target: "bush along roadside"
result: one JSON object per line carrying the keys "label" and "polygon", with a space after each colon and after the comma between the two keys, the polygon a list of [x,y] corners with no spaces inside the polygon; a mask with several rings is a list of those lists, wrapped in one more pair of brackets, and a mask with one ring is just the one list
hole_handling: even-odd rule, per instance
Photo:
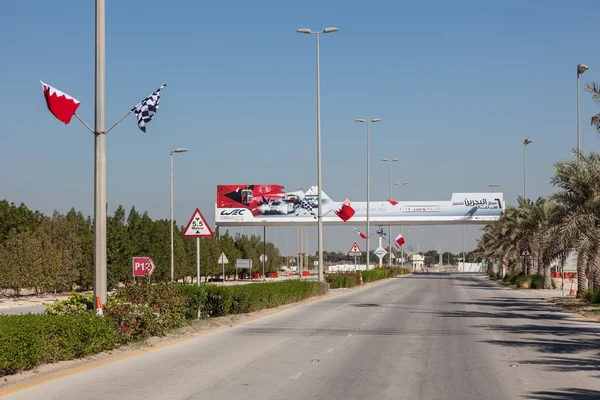
{"label": "bush along roadside", "polygon": [[375,269],[357,272],[347,272],[331,273],[326,275],[325,279],[329,283],[331,288],[350,288],[360,284],[360,276],[362,272],[363,283],[372,282],[378,280],[390,278],[399,275],[410,274],[409,270],[405,268],[375,268]]}
{"label": "bush along roadside", "polygon": [[[501,279],[505,283],[516,286],[523,289],[543,289],[544,276],[540,275],[525,275],[522,273],[511,275],[505,275],[504,279],[499,277],[501,276],[497,276],[496,279]],[[556,282],[552,278],[552,288],[555,289],[557,288]]]}
{"label": "bush along roadside", "polygon": [[171,330],[189,323],[198,318],[198,307],[202,318],[207,318],[251,312],[295,302],[324,294],[329,290],[329,284],[309,281],[284,281],[286,282],[258,283],[235,286],[220,286],[205,284],[200,286],[164,283],[153,285],[144,282],[132,283],[118,289],[103,307],[103,318],[94,315],[94,303],[91,296],[84,297],[74,291],[69,299],[55,302],[47,307],[45,314],[0,316],[0,377],[33,368],[42,364],[84,357],[115,348],[121,345],[155,336],[163,336]]}

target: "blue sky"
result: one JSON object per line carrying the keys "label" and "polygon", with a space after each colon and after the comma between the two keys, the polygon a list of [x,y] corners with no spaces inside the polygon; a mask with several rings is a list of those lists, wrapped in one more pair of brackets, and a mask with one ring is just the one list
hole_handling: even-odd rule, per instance
{"label": "blue sky", "polygon": [[[212,222],[217,184],[274,183],[291,187],[316,185],[315,94],[315,37],[296,34],[296,28],[320,29],[335,25],[339,32],[321,37],[323,189],[333,199],[365,200],[365,126],[354,122],[355,118],[383,118],[372,130],[371,167],[372,200],[385,199],[388,193],[388,169],[380,157],[401,157],[394,167],[394,179],[410,182],[404,189],[405,200],[449,200],[452,192],[486,192],[488,183],[498,183],[508,203],[513,205],[523,186],[523,138],[534,140],[528,148],[528,196],[547,196],[553,161],[570,157],[570,148],[576,145],[576,64],[590,65],[581,83],[600,80],[600,61],[594,17],[600,9],[598,1],[565,2],[536,0],[493,2],[469,1],[308,1],[144,2],[106,0],[107,121],[109,125],[153,90],[165,83],[160,110],[144,135],[131,115],[107,136],[107,197],[111,213],[119,204],[148,211],[153,218],[169,218],[169,149],[185,146],[190,152],[175,156],[175,218],[183,225],[198,206]],[[49,213],[56,209],[65,212],[73,206],[89,215],[93,209],[93,136],[76,120],[65,127],[46,110],[39,79],[81,100],[80,115],[92,126],[94,101],[94,1],[67,0],[52,2],[25,0],[5,3],[0,18],[4,82],[0,105],[3,122],[0,129],[0,197]],[[426,227],[404,232],[408,242],[423,249],[437,247],[443,232],[442,247],[458,251],[461,237],[446,238],[457,227]],[[600,139],[588,122],[598,107],[581,91],[582,149],[599,151]],[[358,237],[351,228],[326,228],[325,249],[346,251]],[[296,252],[296,228],[268,230],[285,253]],[[479,228],[467,227],[467,248],[473,248]],[[311,253],[316,250],[316,229],[307,228]]]}

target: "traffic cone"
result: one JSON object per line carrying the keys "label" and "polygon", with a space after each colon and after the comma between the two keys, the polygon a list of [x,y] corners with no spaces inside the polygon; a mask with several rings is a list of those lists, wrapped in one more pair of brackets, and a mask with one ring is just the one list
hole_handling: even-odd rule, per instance
{"label": "traffic cone", "polygon": [[99,316],[103,316],[103,311],[101,303],[99,298],[97,295],[95,302],[96,315]]}
{"label": "traffic cone", "polygon": [[362,285],[364,283],[363,280],[362,272],[361,271],[359,277],[360,275],[359,284],[360,285]]}
{"label": "traffic cone", "polygon": [[575,292],[574,284],[575,280],[573,278],[571,281],[570,293],[568,294],[571,296],[575,296],[576,293]]}

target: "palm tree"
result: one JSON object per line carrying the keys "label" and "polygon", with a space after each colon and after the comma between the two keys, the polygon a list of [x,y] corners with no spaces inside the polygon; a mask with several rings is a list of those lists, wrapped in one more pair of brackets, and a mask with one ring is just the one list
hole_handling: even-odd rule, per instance
{"label": "palm tree", "polygon": [[584,297],[586,284],[585,279],[588,265],[594,276],[594,289],[600,288],[597,278],[600,272],[600,155],[593,152],[587,156],[575,150],[576,160],[572,161],[564,161],[555,163],[555,174],[551,181],[552,185],[563,189],[549,197],[556,204],[551,223],[555,238],[560,238],[556,244],[563,252],[574,250],[577,254],[577,263],[578,285],[577,297]]}
{"label": "palm tree", "polygon": [[[596,104],[600,104],[600,86],[596,83],[586,83],[585,91],[592,95],[592,99]],[[600,133],[600,112],[591,117],[591,125],[595,127],[597,132]]]}

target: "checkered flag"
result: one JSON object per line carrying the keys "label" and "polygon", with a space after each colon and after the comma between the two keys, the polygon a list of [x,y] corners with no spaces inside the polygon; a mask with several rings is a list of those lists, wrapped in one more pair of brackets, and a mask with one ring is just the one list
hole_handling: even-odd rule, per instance
{"label": "checkered flag", "polygon": [[132,110],[136,115],[138,122],[138,127],[144,132],[146,132],[146,123],[150,122],[153,117],[159,108],[160,96],[160,91],[167,85],[164,84],[132,109]]}
{"label": "checkered flag", "polygon": [[385,237],[386,235],[385,231],[384,233],[384,229],[383,227],[379,227],[376,231],[377,234]]}
{"label": "checkered flag", "polygon": [[305,200],[303,199],[301,202],[301,207],[306,210],[316,219],[317,217],[318,216],[314,213],[312,205]]}

